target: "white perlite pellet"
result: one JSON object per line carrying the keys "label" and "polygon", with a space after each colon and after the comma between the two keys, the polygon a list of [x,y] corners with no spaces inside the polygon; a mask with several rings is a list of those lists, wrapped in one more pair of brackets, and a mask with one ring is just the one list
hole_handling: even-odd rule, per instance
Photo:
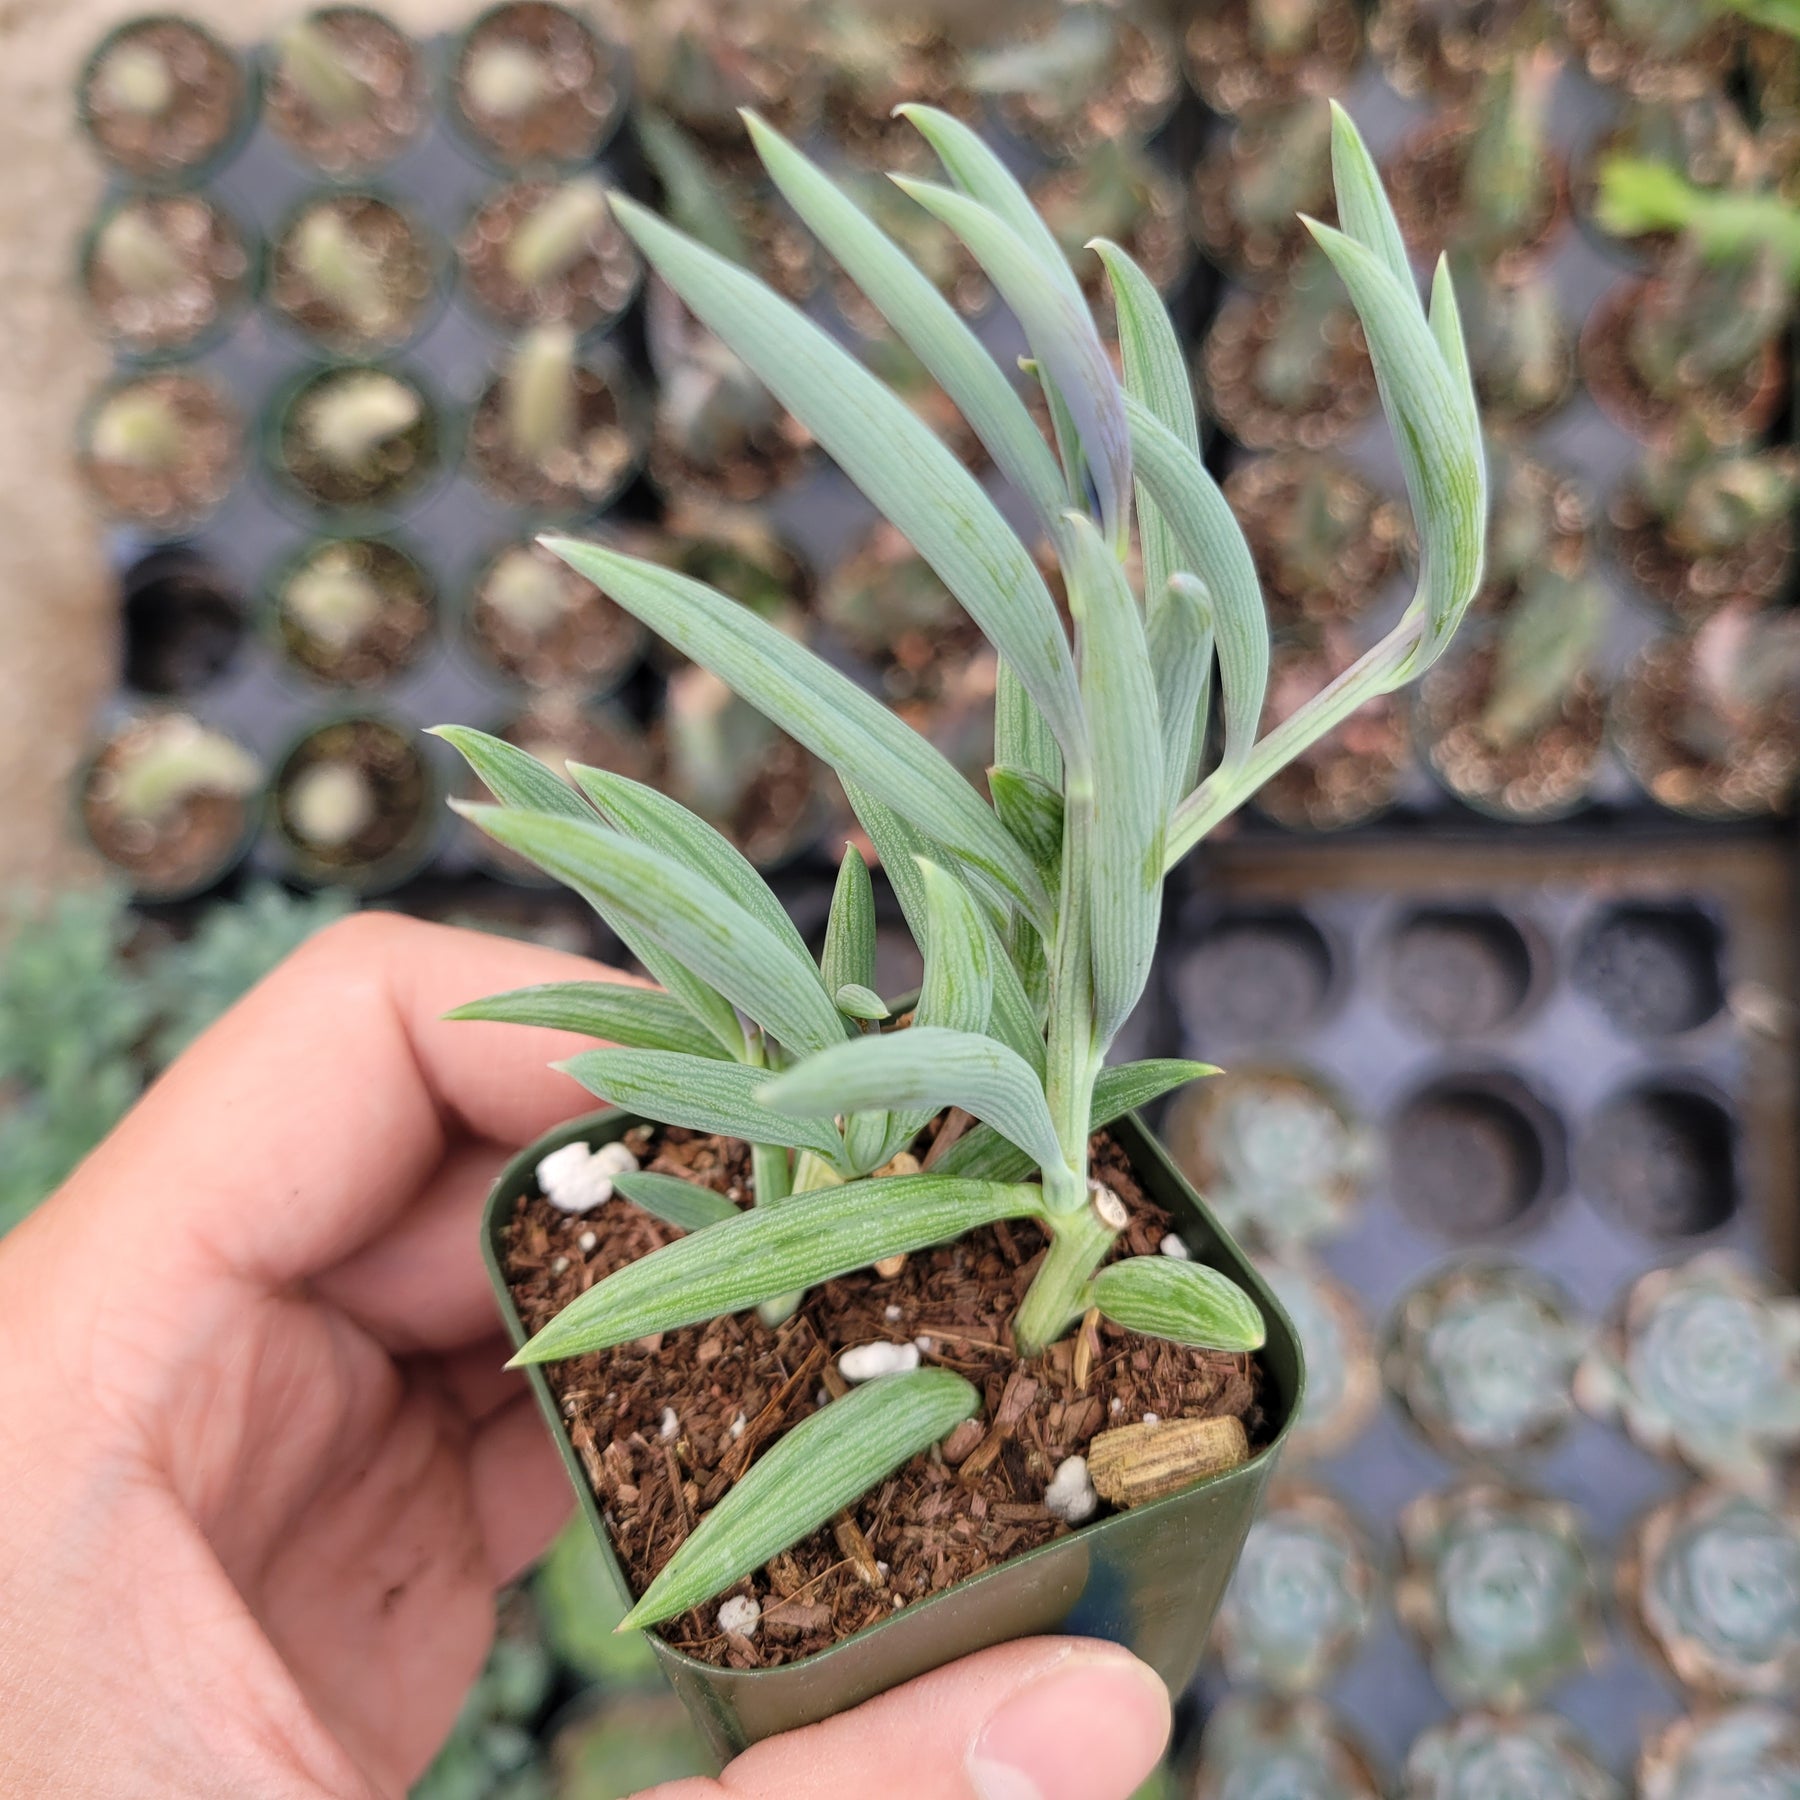
{"label": "white perlite pellet", "polygon": [[578,1249],[584,1254],[591,1254],[597,1247],[598,1241],[597,1234],[591,1231],[584,1231],[579,1236],[577,1240]]}
{"label": "white perlite pellet", "polygon": [[890,1304],[884,1308],[884,1319],[890,1323],[896,1323],[902,1318],[903,1314],[902,1308],[896,1304]]}
{"label": "white perlite pellet", "polygon": [[1186,1261],[1191,1260],[1191,1252],[1183,1240],[1176,1234],[1172,1232],[1164,1236],[1159,1246],[1160,1254],[1173,1260]]}
{"label": "white perlite pellet", "polygon": [[858,1383],[882,1376],[915,1370],[920,1366],[921,1356],[917,1345],[912,1343],[899,1344],[879,1341],[853,1347],[843,1352],[838,1361],[838,1371],[847,1382]]}
{"label": "white perlite pellet", "polygon": [[546,1200],[559,1210],[573,1215],[590,1211],[612,1197],[614,1176],[638,1168],[637,1158],[623,1143],[613,1142],[592,1150],[585,1143],[570,1143],[540,1159],[535,1172],[538,1185]]}
{"label": "white perlite pellet", "polygon": [[1056,1518],[1073,1526],[1082,1523],[1092,1516],[1098,1506],[1098,1497],[1083,1456],[1075,1455],[1064,1460],[1056,1469],[1044,1496],[1044,1505]]}
{"label": "white perlite pellet", "polygon": [[740,1412],[733,1421],[729,1429],[729,1433],[732,1439],[736,1440],[741,1438],[747,1426],[747,1419],[745,1414]]}
{"label": "white perlite pellet", "polygon": [[760,1619],[760,1606],[756,1598],[745,1596],[733,1596],[722,1602],[718,1608],[717,1617],[719,1627],[724,1633],[752,1639],[756,1634]]}
{"label": "white perlite pellet", "polygon": [[1142,1416],[1142,1423],[1147,1426],[1158,1425],[1161,1421],[1159,1415],[1152,1411],[1147,1411]]}
{"label": "white perlite pellet", "polygon": [[679,1419],[673,1407],[664,1407],[659,1424],[659,1435],[663,1441],[673,1440],[679,1433]]}
{"label": "white perlite pellet", "polygon": [[1122,1200],[1108,1188],[1095,1179],[1089,1182],[1090,1201],[1099,1220],[1110,1229],[1121,1232],[1129,1223],[1129,1214]]}

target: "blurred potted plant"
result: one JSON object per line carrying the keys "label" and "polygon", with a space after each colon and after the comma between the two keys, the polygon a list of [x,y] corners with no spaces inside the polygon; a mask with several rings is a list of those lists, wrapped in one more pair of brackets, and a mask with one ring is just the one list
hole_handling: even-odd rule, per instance
{"label": "blurred potted plant", "polygon": [[1330,111],[1307,100],[1237,120],[1229,131],[1218,135],[1194,167],[1190,192],[1190,220],[1194,238],[1209,257],[1247,281],[1271,282],[1304,260],[1312,244],[1299,215],[1334,220],[1330,151]]}
{"label": "blurred potted plant", "polygon": [[344,363],[303,371],[278,395],[265,416],[265,453],[283,484],[313,508],[355,518],[391,514],[416,501],[441,473],[446,455],[446,420],[418,378],[397,368]]}
{"label": "blurred potted plant", "polygon": [[1470,273],[1471,305],[1466,323],[1477,394],[1491,427],[1523,432],[1533,430],[1557,411],[1572,393],[1575,381],[1575,345],[1552,282],[1542,274],[1528,274],[1516,281],[1480,280]]}
{"label": "blurred potted plant", "polygon": [[529,536],[509,542],[483,560],[468,588],[463,619],[466,640],[486,665],[506,677],[540,688],[568,687],[601,698],[617,689],[640,659],[646,637],[641,627],[593,585]]}
{"label": "blurred potted plant", "polygon": [[1208,1718],[1202,1743],[1201,1764],[1194,1791],[1195,1800],[1238,1800],[1242,1797],[1290,1792],[1324,1800],[1380,1800],[1386,1789],[1361,1742],[1322,1702],[1309,1698],[1288,1702],[1266,1696],[1239,1694],[1228,1697]]}
{"label": "blurred potted plant", "polygon": [[1531,822],[1564,816],[1581,806],[1593,789],[1606,736],[1607,689],[1597,661],[1604,644],[1609,597],[1592,579],[1545,572],[1533,577],[1487,636],[1472,643],[1453,663],[1442,666],[1420,690],[1414,722],[1425,760],[1450,791],[1466,803],[1499,819]]}
{"label": "blurred potted plant", "polygon": [[1399,1800],[1475,1800],[1498,1791],[1532,1796],[1534,1800],[1625,1800],[1621,1784],[1596,1761],[1569,1723],[1554,1713],[1500,1715],[1481,1711],[1430,1728],[1416,1739],[1407,1756]]}
{"label": "blurred potted plant", "polygon": [[356,688],[382,685],[415,664],[432,643],[436,620],[436,596],[430,578],[412,555],[394,543],[374,538],[334,538],[316,540],[287,562],[272,584],[270,595],[272,631],[283,660],[310,678],[333,687]]}
{"label": "blurred potted plant", "polygon": [[[1061,248],[1072,261],[1085,262],[1083,251],[1096,237],[1119,243],[1145,271],[1160,295],[1173,294],[1192,263],[1192,250],[1184,222],[1181,185],[1152,154],[1124,144],[1103,141],[1069,164],[1047,168],[1030,183],[1027,191]],[[1090,306],[1102,307],[1110,300],[1103,283],[1090,267],[1083,270],[1083,288]]]}
{"label": "blurred potted plant", "polygon": [[1588,73],[1597,82],[1621,87],[1637,98],[1669,100],[1695,98],[1720,85],[1734,49],[1735,22],[1710,0],[1562,0],[1562,22],[1569,39],[1581,55]]}
{"label": "blurred potted plant", "polygon": [[1466,103],[1483,82],[1541,43],[1558,35],[1551,0],[1378,0],[1369,23],[1369,42],[1391,86],[1409,99],[1430,99],[1451,107]]}
{"label": "blurred potted plant", "polygon": [[89,140],[106,163],[129,181],[169,187],[197,182],[232,153],[248,131],[255,111],[255,91],[243,64],[217,37],[196,21],[167,13],[132,17],[107,34],[85,65],[77,82],[77,116]]}
{"label": "blurred potted plant", "polygon": [[313,345],[334,356],[373,357],[402,348],[423,330],[443,287],[443,253],[424,225],[395,202],[369,191],[333,189],[304,198],[278,232],[270,254],[268,296],[270,304]]}
{"label": "blurred potted plant", "polygon": [[1288,1315],[1305,1354],[1309,1377],[1301,1413],[1290,1429],[1285,1458],[1313,1460],[1332,1456],[1355,1441],[1380,1409],[1381,1385],[1371,1334],[1356,1296],[1304,1253],[1290,1250],[1279,1255],[1259,1255],[1255,1265]]}
{"label": "blurred potted plant", "polygon": [[79,429],[78,464],[85,483],[102,507],[116,519],[158,536],[176,534],[193,526],[219,507],[240,471],[243,453],[243,427],[228,397],[210,378],[181,369],[161,369],[112,381],[90,406]]}
{"label": "blurred potted plant", "polygon": [[271,128],[299,160],[332,176],[368,172],[389,162],[424,130],[430,116],[426,84],[417,46],[385,16],[361,6],[336,5],[317,8],[283,28],[274,39],[265,80],[265,115]]}
{"label": "blurred potted plant", "polygon": [[129,193],[105,204],[84,244],[79,272],[84,298],[101,332],[123,353],[146,358],[196,350],[228,328],[247,306],[255,288],[255,260],[242,230],[217,202],[198,194]]}
{"label": "blurred potted plant", "polygon": [[489,319],[510,331],[545,325],[564,325],[579,335],[612,327],[628,307],[641,283],[641,262],[612,218],[601,181],[591,174],[566,177],[528,176],[505,185],[481,201],[456,241],[466,289]]}
{"label": "blurred potted plant", "polygon": [[1229,0],[1198,12],[1188,20],[1181,43],[1187,78],[1210,108],[1224,114],[1252,116],[1301,100],[1318,102],[1345,86],[1363,51],[1363,20],[1352,0]]}

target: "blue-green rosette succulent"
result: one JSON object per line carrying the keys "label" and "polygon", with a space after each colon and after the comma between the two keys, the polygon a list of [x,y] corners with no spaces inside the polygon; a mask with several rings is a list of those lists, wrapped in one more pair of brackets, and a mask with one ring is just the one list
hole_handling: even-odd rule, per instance
{"label": "blue-green rosette succulent", "polygon": [[1284,1454],[1288,1462],[1333,1455],[1359,1436],[1380,1405],[1380,1380],[1372,1339],[1355,1296],[1301,1252],[1256,1257],[1256,1265],[1288,1315],[1302,1344],[1307,1370],[1306,1392],[1300,1415],[1290,1427]]}
{"label": "blue-green rosette succulent", "polygon": [[1383,1584],[1368,1537],[1343,1506],[1321,1489],[1294,1486],[1277,1494],[1251,1529],[1218,1617],[1215,1635],[1226,1672],[1232,1682],[1292,1694],[1317,1691],[1336,1677],[1356,1656],[1378,1614]]}
{"label": "blue-green rosette succulent", "polygon": [[1624,1800],[1622,1785],[1592,1758],[1569,1723],[1554,1714],[1537,1714],[1511,1718],[1476,1712],[1429,1729],[1415,1741],[1406,1762],[1400,1800]]}
{"label": "blue-green rosette succulent", "polygon": [[1800,1300],[1785,1296],[1726,1253],[1708,1253],[1679,1266],[1651,1271],[1631,1287],[1618,1317],[1583,1362],[1574,1388],[1581,1406],[1601,1418],[1619,1417],[1635,1441],[1653,1454],[1686,1462],[1705,1476],[1767,1498],[1775,1492],[1779,1460],[1800,1444]]}
{"label": "blue-green rosette succulent", "polygon": [[1678,1678],[1693,1690],[1720,1697],[1770,1698],[1790,1696],[1800,1682],[1800,1510],[1768,1504],[1724,1488],[1701,1485],[1653,1510],[1640,1524],[1618,1570],[1622,1599]]}
{"label": "blue-green rosette succulent", "polygon": [[1194,1800],[1380,1800],[1383,1790],[1362,1747],[1327,1707],[1313,1699],[1285,1702],[1262,1696],[1240,1695],[1226,1699],[1207,1722]]}
{"label": "blue-green rosette succulent", "polygon": [[1423,1434],[1444,1453],[1479,1458],[1507,1456],[1544,1447],[1559,1435],[1573,1413],[1572,1380],[1588,1336],[1561,1287],[1525,1266],[1509,1262],[1457,1264],[1413,1287],[1396,1308],[1383,1361],[1389,1386]]}
{"label": "blue-green rosette succulent", "polygon": [[1488,1484],[1474,1483],[1421,1496],[1401,1515],[1400,1528],[1406,1565],[1396,1591],[1396,1610],[1422,1643],[1438,1686],[1456,1704],[1518,1711],[1532,1704],[1557,1682],[1597,1659],[1603,1642],[1598,1599],[1575,1507]]}
{"label": "blue-green rosette succulent", "polygon": [[1644,1744],[1638,1766],[1639,1800],[1800,1800],[1800,1722],[1788,1711],[1774,1706],[1751,1704],[1683,1717]]}

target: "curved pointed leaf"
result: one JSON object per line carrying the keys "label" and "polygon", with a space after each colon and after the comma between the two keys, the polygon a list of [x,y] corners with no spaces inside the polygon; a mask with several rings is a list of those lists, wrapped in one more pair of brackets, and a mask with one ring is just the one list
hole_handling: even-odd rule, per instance
{"label": "curved pointed leaf", "polygon": [[[876,926],[873,891],[866,863],[854,845],[846,845],[837,875],[820,965],[825,985],[842,1011],[845,987],[872,994],[875,980]],[[880,1014],[855,1014],[859,1017],[885,1017],[885,1007]]]}
{"label": "curved pointed leaf", "polygon": [[923,1369],[877,1379],[852,1390],[791,1428],[762,1455],[681,1544],[622,1623],[621,1629],[654,1625],[713,1598],[809,1534],[979,1410],[981,1396],[969,1382],[947,1369]]}
{"label": "curved pointed leaf", "polygon": [[884,1020],[891,1016],[891,1010],[875,991],[864,984],[841,984],[835,991],[834,998],[839,1010],[848,1017],[867,1022]]}
{"label": "curved pointed leaf", "polygon": [[497,994],[463,1005],[444,1015],[449,1020],[502,1022],[574,1032],[624,1046],[675,1052],[705,1058],[719,1058],[722,1049],[679,1000],[658,990],[619,983],[594,981],[554,983]]}
{"label": "curved pointed leaf", "polygon": [[1036,918],[1049,906],[1040,876],[987,806],[947,759],[855,683],[746,608],[693,579],[591,543],[550,535],[540,541],[680,650],[718,675],[736,692],[850,781],[859,785],[1006,888]]}
{"label": "curved pointed leaf", "polygon": [[1064,807],[1062,792],[1028,770],[997,766],[988,769],[988,789],[1001,821],[1050,879],[1059,868],[1062,850]]}
{"label": "curved pointed leaf", "polygon": [[990,209],[966,195],[935,184],[894,177],[898,186],[956,233],[974,255],[1024,329],[1036,359],[1049,374],[1072,419],[1097,490],[1104,530],[1110,543],[1121,545],[1128,527],[1131,485],[1131,441],[1123,410],[1123,394],[1087,307],[1055,284],[1045,282],[1042,265],[1010,226]]}
{"label": "curved pointed leaf", "polygon": [[1158,698],[1141,616],[1121,568],[1088,519],[1071,514],[1070,602],[1077,621],[1082,687],[1094,752],[1094,816],[1089,881],[1094,1041],[1103,1050],[1135,1006],[1147,982],[1159,932],[1166,808]]}
{"label": "curved pointed leaf", "polygon": [[1204,580],[1213,601],[1225,725],[1224,766],[1237,767],[1247,760],[1254,745],[1268,680],[1269,638],[1261,591],[1251,551],[1221,490],[1198,458],[1141,403],[1128,397],[1127,405],[1139,478],[1172,528],[1183,552],[1182,566]]}
{"label": "curved pointed leaf", "polygon": [[1374,161],[1349,113],[1339,102],[1331,100],[1331,167],[1338,219],[1345,233],[1372,253],[1409,291],[1414,277],[1402,235]]}
{"label": "curved pointed leaf", "polygon": [[884,1107],[928,1110],[955,1105],[988,1123],[1045,1167],[1060,1168],[1061,1151],[1039,1077],[1018,1053],[987,1037],[928,1026],[856,1039],[827,1054],[808,1058],[769,1082],[760,1094],[764,1104],[779,1110],[821,1116]]}
{"label": "curved pointed leaf", "polygon": [[461,811],[483,830],[556,877],[595,894],[625,922],[725,996],[795,1053],[809,1053],[842,1041],[847,1029],[809,958],[795,956],[781,938],[681,862],[598,823],[491,807],[462,807]]}
{"label": "curved pointed leaf", "polygon": [[1201,1263],[1160,1256],[1135,1256],[1111,1263],[1101,1270],[1092,1284],[1092,1301],[1107,1318],[1131,1330],[1196,1347],[1245,1353],[1260,1348],[1266,1339],[1266,1327],[1259,1309],[1247,1293],[1222,1273]]}
{"label": "curved pointed leaf", "polygon": [[696,1183],[655,1171],[628,1171],[612,1177],[614,1192],[662,1221],[688,1233],[710,1228],[734,1218],[742,1209],[730,1199]]}
{"label": "curved pointed leaf", "polygon": [[843,1140],[828,1121],[784,1114],[763,1104],[760,1097],[768,1078],[766,1071],[734,1063],[658,1051],[604,1049],[584,1052],[555,1065],[600,1098],[663,1123],[753,1142],[811,1149],[835,1165],[843,1160]]}
{"label": "curved pointed leaf", "polygon": [[1165,812],[1170,814],[1192,788],[1197,775],[1206,721],[1214,642],[1212,597],[1199,577],[1179,571],[1170,578],[1159,601],[1153,595],[1147,613],[1147,633],[1163,732]]}
{"label": "curved pointed leaf", "polygon": [[578,1296],[515,1355],[512,1366],[555,1361],[755,1306],[868,1266],[886,1257],[925,1248],[1002,1219],[1042,1216],[1042,1191],[1034,1185],[961,1180],[932,1174],[869,1179],[793,1196],[774,1207],[756,1207],[632,1262]]}
{"label": "curved pointed leaf", "polygon": [[974,478],[904,402],[800,312],[746,272],[682,235],[644,209],[615,194],[613,215],[656,269],[706,326],[733,350],[918,550],[1018,674],[1067,750],[1081,747],[1081,723],[1072,660],[1048,591],[1029,554]]}
{"label": "curved pointed leaf", "polygon": [[499,803],[509,806],[590,821],[594,815],[575,790],[532,754],[495,736],[459,725],[447,725],[431,728],[428,733],[452,744]]}
{"label": "curved pointed leaf", "polygon": [[789,142],[752,112],[745,120],[767,172],[787,201],[958,407],[999,468],[1030,501],[1046,531],[1053,529],[1066,499],[1054,459],[1012,383],[936,286],[850,197]]}
{"label": "curved pointed leaf", "polygon": [[613,771],[572,763],[569,774],[581,792],[615,829],[689,865],[783,939],[801,956],[811,959],[804,940],[761,874],[722,833],[668,795]]}

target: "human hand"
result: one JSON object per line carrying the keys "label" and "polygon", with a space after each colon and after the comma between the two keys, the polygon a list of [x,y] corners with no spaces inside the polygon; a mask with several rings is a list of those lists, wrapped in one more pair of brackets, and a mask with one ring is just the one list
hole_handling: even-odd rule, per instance
{"label": "human hand", "polygon": [[[53,1200],[0,1244],[0,1461],[9,1491],[0,1519],[0,1793],[42,1800],[228,1796],[235,1800],[401,1796],[444,1738],[492,1637],[494,1589],[531,1562],[569,1510],[566,1479],[519,1376],[502,1370],[506,1349],[478,1251],[478,1216],[492,1176],[514,1150],[588,1102],[576,1084],[546,1066],[576,1043],[557,1032],[442,1022],[448,1007],[505,988],[596,973],[592,965],[531,946],[366,914],[323,932],[191,1049]],[[1111,1647],[1043,1640],[989,1650],[811,1730],[757,1746],[713,1782],[676,1783],[657,1800],[862,1795],[875,1800],[1123,1800],[1154,1764],[1167,1729],[1167,1698],[1150,1672]]]}

